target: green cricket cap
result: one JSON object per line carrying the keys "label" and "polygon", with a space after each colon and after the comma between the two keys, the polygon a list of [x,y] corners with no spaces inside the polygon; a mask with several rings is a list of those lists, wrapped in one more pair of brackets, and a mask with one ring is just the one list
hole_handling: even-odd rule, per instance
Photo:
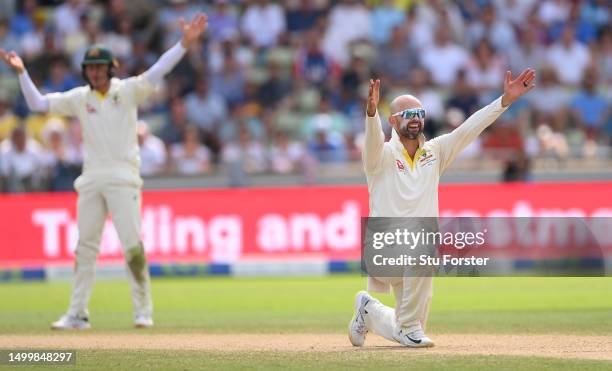
{"label": "green cricket cap", "polygon": [[114,64],[116,63],[111,51],[106,47],[100,44],[94,44],[87,49],[83,60],[82,65],[105,64]]}

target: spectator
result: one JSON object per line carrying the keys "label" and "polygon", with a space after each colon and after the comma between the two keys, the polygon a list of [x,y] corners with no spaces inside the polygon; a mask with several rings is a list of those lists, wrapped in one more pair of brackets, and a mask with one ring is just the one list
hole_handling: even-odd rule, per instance
{"label": "spectator", "polygon": [[[3,18],[0,18],[0,49],[8,51],[16,51],[18,54],[20,51],[20,46],[18,40],[14,35],[9,32],[9,24],[7,20]],[[0,73],[5,73],[10,71],[10,68],[3,63],[0,66]]]}
{"label": "spectator", "polygon": [[179,21],[181,18],[187,21],[191,20],[201,10],[199,5],[189,4],[189,0],[169,0],[170,5],[162,8],[159,12],[157,18],[161,28],[163,40],[162,47],[165,50],[171,47],[182,36],[179,28]]}
{"label": "spectator", "polygon": [[494,156],[503,161],[507,161],[513,158],[524,150],[524,143],[523,138],[517,128],[517,127],[508,122],[504,121],[502,117],[500,122],[496,125],[492,126],[488,129],[483,141],[483,149],[488,150]]}
{"label": "spectator", "polygon": [[409,43],[413,50],[424,50],[434,43],[434,36],[433,38],[435,28],[433,23],[425,17],[419,17],[417,11],[422,6],[416,5],[409,8],[406,12],[406,19],[404,24],[407,29],[407,34],[409,38]]}
{"label": "spectator", "polygon": [[329,23],[323,41],[323,51],[335,62],[344,67],[349,64],[351,58],[350,49],[350,44],[358,40],[369,40],[371,36],[371,19],[369,10],[359,0],[341,0],[337,5],[332,8],[329,17]]}
{"label": "spectator", "polygon": [[602,82],[607,86],[612,85],[612,26],[609,26],[601,30],[598,43],[595,49],[595,61],[596,67],[600,72]]}
{"label": "spectator", "polygon": [[244,95],[245,75],[242,67],[237,59],[232,56],[226,56],[225,61],[221,70],[211,75],[211,81],[212,91],[217,92],[225,101],[229,105],[235,105],[244,101]]}
{"label": "spectator", "polygon": [[486,39],[482,39],[477,45],[471,58],[466,70],[468,83],[480,93],[482,100],[489,101],[495,98],[494,96],[500,89],[500,76],[504,76],[506,69],[506,64],[502,56],[496,54],[490,43]]}
{"label": "spectator", "polygon": [[228,0],[215,0],[213,9],[208,13],[208,25],[209,23],[208,32],[209,32],[211,41],[215,43],[219,43],[225,40],[229,37],[236,35],[238,31],[238,18]]}
{"label": "spectator", "polygon": [[183,175],[194,175],[210,172],[211,158],[210,152],[200,141],[200,134],[199,129],[195,126],[189,126],[185,129],[185,133],[183,142],[172,145],[171,149],[172,163],[174,171],[178,174]]}
{"label": "spectator", "polygon": [[[106,42],[121,60],[116,76],[139,75],[155,61],[163,47],[176,42],[179,16],[189,20],[201,7],[207,10],[209,22],[207,37],[192,47],[146,106],[140,107],[141,115],[164,143],[166,160],[171,165],[173,144],[184,146],[186,128],[191,125],[199,127],[199,142],[209,150],[209,163],[223,162],[235,185],[246,184],[244,173],[270,170],[280,174],[314,167],[313,151],[322,162],[351,161],[359,159],[358,137],[363,131],[363,88],[371,77],[381,77],[386,95],[396,90],[417,95],[426,106],[429,125],[425,128],[428,137],[449,131],[458,125],[501,87],[500,78],[507,68],[515,73],[529,67],[539,70],[536,92],[517,102],[502,116],[510,132],[491,130],[487,145],[520,135],[530,156],[553,157],[553,164],[568,156],[570,147],[575,155],[607,154],[600,146],[612,137],[612,119],[609,113],[599,120],[603,98],[609,110],[612,91],[612,37],[608,1],[526,0],[366,0],[212,0],[207,2],[188,0],[89,0],[49,1],[24,0],[3,2],[4,18],[10,20],[10,33],[0,15],[0,48],[21,50],[36,85],[45,90],[64,91],[80,83],[82,56],[87,45]],[[29,113],[21,96],[12,104],[9,94],[0,94],[0,139],[9,137],[23,115],[27,137],[56,148],[45,152],[46,160],[61,150],[81,155],[77,120],[67,121],[67,128],[56,131],[53,116]],[[149,160],[143,155],[143,173],[159,172],[160,144],[157,140]],[[247,155],[241,143],[250,147],[265,169],[242,163]],[[490,156],[481,151],[484,140],[462,151],[462,157]],[[15,85],[15,75],[0,75],[0,84],[6,89]],[[69,22],[56,31],[57,13],[69,15]],[[520,161],[503,158],[510,174]],[[62,184],[48,183],[52,189],[69,189],[67,176]],[[301,146],[305,160],[290,161]],[[0,74],[7,68],[1,63]],[[148,172],[146,162],[153,164]]]}
{"label": "spectator", "polygon": [[251,41],[254,46],[260,48],[268,48],[276,45],[279,35],[284,32],[286,28],[284,11],[279,5],[267,0],[253,0],[248,6],[241,20],[241,28],[244,33]]}
{"label": "spectator", "polygon": [[575,29],[569,25],[564,28],[560,41],[556,43],[549,49],[547,61],[555,70],[559,81],[563,84],[571,86],[577,86],[582,80],[583,74],[587,67],[592,63],[590,54],[588,48],[575,39]]}
{"label": "spectator", "polygon": [[80,18],[87,10],[87,5],[85,0],[66,0],[63,4],[57,7],[54,12],[54,25],[56,31],[60,37],[66,37],[74,33],[78,32],[80,25]]}
{"label": "spectator", "polygon": [[202,130],[209,132],[216,130],[216,127],[225,119],[227,112],[226,103],[222,96],[209,89],[208,77],[203,77],[197,80],[195,90],[186,96],[185,101],[187,112],[187,117],[190,123],[196,124]]}
{"label": "spectator", "polygon": [[37,190],[41,187],[43,171],[40,146],[35,142],[27,138],[26,132],[24,126],[18,126],[12,131],[10,139],[5,140],[0,147],[2,162],[1,161],[0,175],[4,176],[5,184],[5,191],[14,193],[29,192]]}
{"label": "spectator", "polygon": [[460,70],[457,75],[457,77],[446,105],[450,108],[457,108],[463,113],[463,117],[468,117],[475,112],[479,106],[479,101],[478,96],[475,91],[470,85],[467,80],[467,74],[465,70]]}
{"label": "spectator", "polygon": [[[469,62],[469,57],[465,50],[458,45],[450,42],[446,28],[443,26],[437,29],[436,33],[435,44],[423,51],[421,55],[421,64],[427,69],[431,76],[433,83],[442,87],[450,87],[455,81],[458,71],[465,68]],[[439,62],[444,60],[444,64]]]}
{"label": "spectator", "polygon": [[565,0],[544,0],[540,4],[538,12],[539,19],[546,25],[551,25],[557,22],[564,22],[568,19],[570,11],[570,2]]}
{"label": "spectator", "polygon": [[516,39],[514,30],[511,25],[502,18],[497,16],[495,8],[492,4],[488,4],[482,9],[479,20],[471,24],[468,30],[468,36],[469,42],[472,47],[476,47],[480,43],[482,39],[486,39],[496,50],[506,50],[510,49],[516,45]]}
{"label": "spectator", "polygon": [[537,127],[535,140],[536,140],[534,148],[531,152],[540,156],[554,159],[557,161],[563,161],[569,156],[569,147],[566,138],[562,133],[553,131],[551,127],[545,123]]}
{"label": "spectator", "polygon": [[303,45],[296,54],[296,58],[294,66],[294,70],[297,78],[306,81],[310,84],[321,86],[331,78],[337,77],[339,70],[338,66],[329,58],[325,55],[321,48],[321,35],[319,30],[314,29],[306,32],[303,38]]}
{"label": "spectator", "polygon": [[66,37],[64,45],[65,47],[65,51],[71,54],[71,58],[72,66],[75,71],[80,71],[81,67],[81,63],[86,50],[90,45],[103,42],[102,41],[103,34],[100,29],[98,23],[88,16],[81,16],[81,28],[80,32],[74,33]]}
{"label": "spectator", "polygon": [[595,39],[597,34],[597,30],[594,24],[587,22],[580,17],[580,4],[574,2],[571,6],[568,19],[564,22],[558,22],[552,25],[549,29],[550,38],[553,40],[558,40],[565,27],[569,26],[573,26],[575,30],[575,36],[578,41],[586,45],[590,44]]}
{"label": "spectator", "polygon": [[101,42],[108,47],[112,52],[114,56],[120,60],[126,60],[131,58],[133,54],[133,45],[132,41],[133,27],[132,20],[126,16],[124,16],[117,21],[117,29],[106,34]]}
{"label": "spectator", "polygon": [[321,117],[315,122],[314,133],[314,137],[309,142],[309,150],[318,161],[322,163],[327,163],[342,162],[346,160],[347,156],[346,145],[345,147],[344,139],[340,133],[331,130],[331,123],[328,117]]}
{"label": "spectator", "polygon": [[317,113],[306,118],[301,131],[302,138],[310,140],[320,131],[324,130],[334,134],[332,135],[340,137],[347,133],[348,125],[346,117],[341,113],[334,109],[329,95],[324,95],[320,100],[318,113]]}
{"label": "spectator", "polygon": [[406,16],[393,4],[395,0],[383,0],[380,5],[375,8],[372,12],[372,38],[375,43],[380,44],[384,44],[388,43],[393,33],[396,28],[401,26]]}
{"label": "spectator", "polygon": [[567,105],[569,101],[569,97],[565,89],[559,86],[557,79],[555,70],[549,67],[545,67],[540,72],[539,84],[535,87],[533,92],[529,97],[532,106],[536,113],[542,115],[550,115],[563,110]]}
{"label": "spectator", "polygon": [[18,117],[12,112],[11,107],[11,102],[8,94],[5,90],[0,90],[0,142],[9,137],[11,132],[15,129],[19,121]]}
{"label": "spectator", "polygon": [[285,132],[280,131],[275,134],[275,139],[269,151],[269,157],[272,171],[281,174],[295,173],[301,166],[305,156],[305,150],[301,142],[291,141]]}
{"label": "spectator", "polygon": [[53,191],[69,191],[73,190],[73,183],[81,173],[82,160],[79,152],[76,151],[66,143],[66,135],[63,122],[59,120],[53,120],[48,123],[42,135],[47,148],[42,155],[42,162],[49,174],[49,188]]}
{"label": "spectator", "polygon": [[138,126],[138,141],[140,148],[140,173],[144,176],[150,176],[160,174],[164,169],[167,159],[165,147],[163,142],[161,139],[150,133],[147,123],[143,121],[139,121]]}
{"label": "spectator", "polygon": [[78,86],[79,82],[69,69],[67,61],[62,58],[53,61],[49,67],[49,76],[43,86],[43,90],[49,92],[64,92],[69,90]]}
{"label": "spectator", "polygon": [[33,28],[27,32],[23,34],[20,40],[20,48],[25,59],[27,60],[31,60],[39,56],[44,50],[45,39],[47,38],[45,27],[45,20],[43,16],[37,13],[34,18],[33,23]]}
{"label": "spectator", "polygon": [[10,29],[10,33],[16,37],[20,38],[26,34],[33,32],[35,28],[34,23],[34,17],[38,10],[37,4],[37,0],[24,0],[22,3],[22,7],[20,11],[15,14],[11,19]]}
{"label": "spectator", "polygon": [[597,76],[595,69],[589,69],[585,74],[582,84],[582,89],[572,99],[570,105],[574,115],[577,124],[585,133],[587,141],[594,141],[603,127],[609,119],[611,106],[609,101],[603,96],[596,91]]}
{"label": "spectator", "polygon": [[154,64],[157,58],[155,54],[149,49],[144,39],[140,37],[136,37],[133,41],[132,53],[130,58],[124,59],[123,64],[126,68],[130,76],[135,76],[145,71],[146,69]]}
{"label": "spectator", "polygon": [[282,76],[282,72],[280,67],[277,62],[273,61],[268,62],[267,79],[259,88],[258,94],[257,94],[259,102],[263,107],[274,107],[282,98],[287,96],[291,91],[291,83],[286,77]]}
{"label": "spectator", "polygon": [[247,173],[262,173],[268,169],[267,156],[264,146],[258,141],[253,139],[247,126],[241,125],[238,130],[238,140],[230,143],[223,148],[222,155],[222,162],[230,166],[233,163],[239,163],[243,171]]}
{"label": "spectator", "polygon": [[530,177],[530,169],[531,163],[528,157],[522,152],[518,152],[505,162],[503,173],[503,182],[521,182],[528,181]]}
{"label": "spectator", "polygon": [[170,109],[170,116],[163,127],[161,129],[159,135],[164,142],[169,145],[175,144],[182,141],[187,127],[189,125],[187,115],[187,110],[184,102],[181,98],[176,98],[171,102]]}
{"label": "spectator", "polygon": [[405,85],[408,83],[408,79],[410,72],[418,63],[414,51],[410,49],[406,36],[404,27],[397,26],[392,29],[390,39],[388,43],[380,46],[377,53],[377,69],[384,87],[389,85],[394,86]]}
{"label": "spectator", "polygon": [[539,72],[546,60],[546,52],[543,45],[539,44],[537,32],[533,27],[529,26],[524,28],[519,31],[519,43],[512,47],[507,51],[511,70],[516,71],[522,71],[526,68],[532,68]]}
{"label": "spectator", "polygon": [[580,16],[583,21],[594,26],[598,30],[603,28],[610,24],[611,19],[612,15],[610,11],[610,4],[608,0],[591,0],[589,1],[585,1],[579,2],[580,8]]}
{"label": "spectator", "polygon": [[229,34],[224,38],[220,44],[218,43],[210,45],[209,51],[210,55],[209,61],[210,71],[214,73],[218,73],[222,70],[227,59],[235,59],[243,70],[245,70],[254,64],[255,55],[252,49],[247,45],[240,44],[240,39],[239,34]]}
{"label": "spectator", "polygon": [[530,13],[533,10],[534,4],[537,0],[492,0],[496,8],[496,14],[504,20],[510,23],[515,27],[522,27],[526,25],[526,21]]}
{"label": "spectator", "polygon": [[295,7],[287,7],[286,16],[287,30],[291,33],[301,33],[312,29],[323,14],[323,13],[315,4],[315,0],[298,0],[298,5]]}

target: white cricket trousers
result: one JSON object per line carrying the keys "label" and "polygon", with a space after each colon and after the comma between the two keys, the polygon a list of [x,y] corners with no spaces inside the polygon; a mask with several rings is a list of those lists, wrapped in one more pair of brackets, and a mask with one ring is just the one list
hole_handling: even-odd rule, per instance
{"label": "white cricket trousers", "polygon": [[376,280],[392,285],[396,303],[395,309],[386,306],[377,300],[370,301],[366,306],[367,313],[364,317],[368,329],[381,336],[389,340],[397,342],[395,336],[398,332],[400,328],[405,328],[409,332],[416,330],[420,328],[425,329],[428,317],[430,304],[433,291],[433,276],[426,277],[402,277],[376,278]]}
{"label": "white cricket trousers", "polygon": [[124,255],[126,259],[126,269],[131,291],[134,315],[152,316],[152,300],[150,290],[150,279],[141,237],[141,189],[142,181],[128,181],[121,177],[88,175],[79,179],[75,183],[78,192],[77,211],[77,219],[79,236],[75,256],[75,263],[74,282],[68,315],[88,316],[87,308],[95,278],[95,265],[106,217],[110,213],[113,223],[123,248]]}

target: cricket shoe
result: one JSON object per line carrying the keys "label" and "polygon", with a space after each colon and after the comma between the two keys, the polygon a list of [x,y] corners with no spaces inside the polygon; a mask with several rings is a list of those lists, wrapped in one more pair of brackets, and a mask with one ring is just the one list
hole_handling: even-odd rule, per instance
{"label": "cricket shoe", "polygon": [[410,332],[405,329],[401,328],[399,330],[396,334],[394,338],[403,346],[416,348],[433,347],[434,343],[431,339],[426,336],[423,330],[419,327],[418,329]]}
{"label": "cricket shoe", "polygon": [[152,317],[144,315],[137,315],[135,318],[134,323],[134,327],[137,328],[150,328],[154,325]]}
{"label": "cricket shoe", "polygon": [[348,333],[351,344],[359,347],[364,345],[365,339],[368,331],[364,316],[366,314],[365,307],[367,303],[374,299],[365,291],[360,291],[356,294],[354,306],[354,314],[352,319],[349,324],[349,331]]}
{"label": "cricket shoe", "polygon": [[51,324],[51,330],[81,330],[90,329],[91,327],[89,322],[88,317],[79,317],[66,314],[61,317],[60,319],[56,321]]}

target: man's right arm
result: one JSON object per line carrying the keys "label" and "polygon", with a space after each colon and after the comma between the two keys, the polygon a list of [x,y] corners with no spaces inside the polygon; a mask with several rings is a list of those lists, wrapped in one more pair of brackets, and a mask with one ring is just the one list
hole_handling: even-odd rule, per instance
{"label": "man's right arm", "polygon": [[77,97],[82,88],[78,87],[66,92],[59,92],[42,95],[32,81],[25,69],[22,73],[19,73],[19,83],[27,103],[29,109],[35,112],[45,113],[49,112],[56,115],[65,116],[77,116]]}
{"label": "man's right arm", "polygon": [[375,80],[370,79],[366,112],[365,137],[364,146],[362,156],[363,157],[364,169],[367,175],[373,174],[381,170],[383,159],[383,155],[385,138],[377,108],[379,100],[380,79]]}
{"label": "man's right arm", "polygon": [[381,122],[378,112],[377,110],[375,114],[372,118],[366,113],[365,134],[364,147],[362,157],[366,174],[373,174],[377,172],[382,168],[383,158],[383,154],[385,138]]}
{"label": "man's right arm", "polygon": [[29,75],[26,69],[24,71],[18,74],[19,83],[29,109],[36,112],[40,112],[45,113],[49,111],[49,101],[46,96],[42,95],[34,84]]}

